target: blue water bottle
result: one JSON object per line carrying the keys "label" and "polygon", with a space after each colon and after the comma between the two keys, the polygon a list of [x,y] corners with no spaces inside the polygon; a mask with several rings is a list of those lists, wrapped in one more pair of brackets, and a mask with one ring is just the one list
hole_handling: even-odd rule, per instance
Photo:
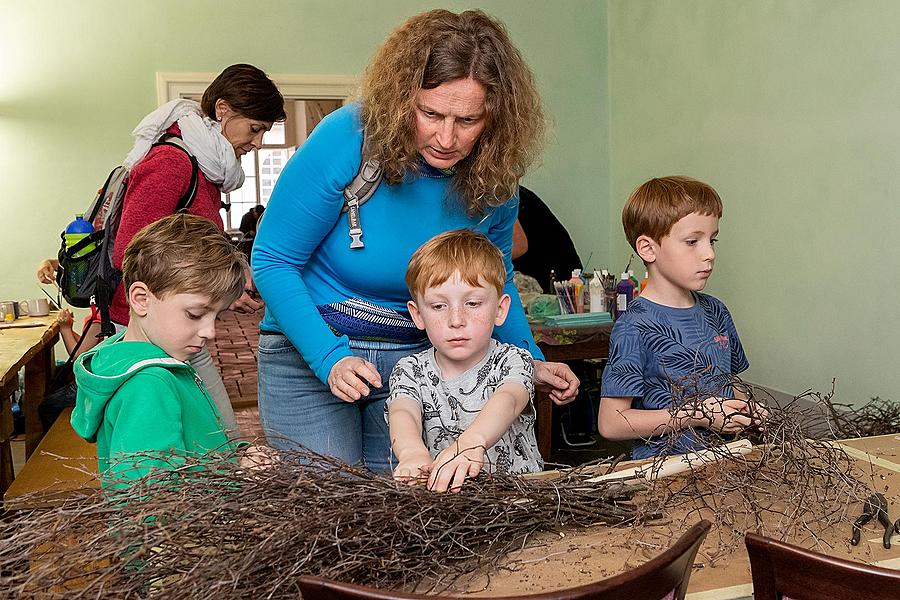
{"label": "blue water bottle", "polygon": [[[83,218],[83,213],[78,213],[73,221],[66,227],[65,234],[66,248],[71,249],[80,241],[94,232],[93,226]],[[88,244],[86,247],[80,250],[71,257],[78,258],[87,254],[96,247],[95,244]]]}
{"label": "blue water bottle", "polygon": [[[79,289],[86,278],[88,273],[90,260],[76,260],[85,256],[97,247],[95,243],[91,243],[70,256],[66,267],[67,275],[63,284],[67,287],[64,291],[68,297],[76,297]],[[92,234],[94,230],[90,222],[83,219],[83,214],[79,213],[76,217],[67,227],[64,233],[66,249],[69,250],[84,239]]]}

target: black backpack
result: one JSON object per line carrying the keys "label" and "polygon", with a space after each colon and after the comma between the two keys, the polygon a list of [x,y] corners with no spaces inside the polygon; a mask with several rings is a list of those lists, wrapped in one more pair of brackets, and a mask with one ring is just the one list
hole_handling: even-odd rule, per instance
{"label": "black backpack", "polygon": [[[129,169],[125,166],[117,166],[110,174],[85,213],[85,219],[92,224],[95,231],[78,242],[70,248],[66,248],[65,231],[61,234],[62,244],[58,255],[59,263],[56,278],[64,299],[73,307],[88,308],[93,300],[99,310],[101,318],[101,332],[99,337],[109,337],[116,332],[110,319],[109,310],[114,293],[122,278],[122,272],[113,266],[112,256],[128,182]],[[176,212],[189,209],[197,193],[199,168],[196,158],[189,152],[182,139],[167,133],[153,147],[164,145],[179,148],[189,156],[192,166],[191,181],[187,192],[178,202]],[[93,244],[93,248],[81,257],[76,255]]]}

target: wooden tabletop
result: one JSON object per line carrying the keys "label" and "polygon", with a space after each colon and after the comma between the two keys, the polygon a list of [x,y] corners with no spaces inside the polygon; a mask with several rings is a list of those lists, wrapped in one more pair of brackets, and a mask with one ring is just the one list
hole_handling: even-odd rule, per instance
{"label": "wooden tabletop", "polygon": [[[26,317],[18,319],[12,322],[13,328],[0,328],[0,388],[4,387],[7,383],[15,377],[20,369],[47,344],[55,342],[59,329],[57,318],[57,313],[51,311],[50,315],[39,317]],[[7,324],[3,322],[0,327]],[[24,325],[34,325],[29,327]]]}
{"label": "wooden tabletop", "polygon": [[[692,523],[701,519],[686,507],[685,514],[670,514],[670,524],[637,528],[597,527],[588,530],[542,535],[542,542],[512,555],[514,570],[501,569],[487,578],[476,578],[466,586],[472,596],[493,596],[531,594],[580,585],[615,575],[649,560],[669,546],[683,532],[682,521]],[[8,508],[31,508],[26,494],[32,491],[52,489],[64,496],[74,494],[80,488],[86,493],[98,486],[96,455],[96,447],[85,442],[71,430],[68,410],[62,414],[26,466],[32,470],[26,478],[17,479],[7,494]],[[742,545],[734,552],[710,563],[709,556],[716,552],[719,536],[716,524],[705,541],[696,560],[689,588],[688,600],[749,600],[753,597],[748,557]],[[876,485],[889,501],[889,514],[895,518],[900,510],[900,434],[838,441]],[[820,545],[815,550],[832,556],[900,570],[900,540],[896,535],[893,549],[883,549],[877,522],[865,526],[860,546],[850,546],[850,524],[815,531]],[[855,514],[862,506],[853,505],[847,508]],[[72,457],[62,461],[57,455]]]}
{"label": "wooden tabletop", "polygon": [[[501,569],[490,575],[489,589],[480,589],[488,584],[487,577],[467,585],[470,594],[483,597],[532,594],[580,585],[615,575],[649,560],[671,545],[686,528],[680,525],[683,520],[689,525],[701,520],[699,515],[685,513],[668,515],[672,524],[634,528],[600,527],[553,536],[548,534],[542,537],[544,544],[528,548],[512,555],[514,570]],[[752,587],[748,555],[742,543],[734,552],[711,563],[708,556],[716,551],[721,533],[715,524],[696,558],[686,600],[752,600]],[[886,496],[892,521],[900,514],[900,434],[838,441],[871,479],[868,483]],[[841,558],[900,570],[900,538],[895,534],[892,549],[883,549],[881,527],[874,521],[863,528],[863,538],[858,546],[849,545],[851,529],[848,523],[814,532],[820,541],[814,551]],[[861,512],[862,504],[853,504],[847,508],[852,520]],[[808,543],[788,538],[787,542],[808,547]]]}
{"label": "wooden tabletop", "polygon": [[65,408],[4,495],[2,504],[6,510],[38,508],[54,504],[59,501],[97,489],[100,485],[96,445],[87,442],[72,430],[70,422],[72,408]]}

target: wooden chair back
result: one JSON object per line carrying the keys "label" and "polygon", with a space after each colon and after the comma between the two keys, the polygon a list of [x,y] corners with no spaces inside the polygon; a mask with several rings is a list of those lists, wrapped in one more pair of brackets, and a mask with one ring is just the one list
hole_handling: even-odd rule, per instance
{"label": "wooden chair back", "polygon": [[[694,558],[711,525],[708,521],[703,520],[689,529],[668,549],[658,556],[634,569],[616,576],[586,585],[552,592],[521,596],[508,596],[496,600],[512,600],[518,598],[530,600],[631,600],[638,598],[644,600],[683,599],[686,593]],[[300,579],[299,584],[304,600],[437,600],[450,597],[396,592],[329,580],[324,578],[307,576]]]}
{"label": "wooden chair back", "polygon": [[827,556],[789,544],[747,532],[745,540],[750,560],[755,600],[856,600],[862,598],[868,600],[897,600],[900,596],[900,571],[873,566]]}

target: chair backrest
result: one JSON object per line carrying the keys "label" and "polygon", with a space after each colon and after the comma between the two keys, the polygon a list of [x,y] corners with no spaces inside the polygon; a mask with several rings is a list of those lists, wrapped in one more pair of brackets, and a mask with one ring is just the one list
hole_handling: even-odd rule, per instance
{"label": "chair backrest", "polygon": [[[529,600],[632,600],[637,597],[646,600],[661,600],[665,598],[683,599],[686,593],[694,558],[711,525],[708,521],[703,520],[689,529],[668,549],[658,556],[634,569],[613,577],[578,587],[552,592],[523,596],[509,596],[495,600],[512,600],[517,597]],[[300,579],[299,584],[304,600],[414,600],[418,599],[437,600],[447,597],[396,592],[338,582],[318,577],[306,577]]]}
{"label": "chair backrest", "polygon": [[750,560],[755,600],[780,600],[785,597],[794,600],[897,600],[900,596],[900,571],[888,569],[831,557],[748,532],[744,537]]}

